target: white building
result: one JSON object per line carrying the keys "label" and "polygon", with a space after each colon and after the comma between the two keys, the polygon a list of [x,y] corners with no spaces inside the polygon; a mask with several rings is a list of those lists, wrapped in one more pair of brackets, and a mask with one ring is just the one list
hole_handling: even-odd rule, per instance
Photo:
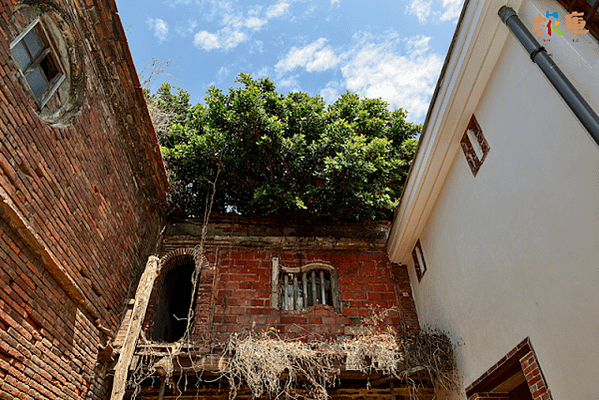
{"label": "white building", "polygon": [[[393,226],[387,247],[392,261],[408,265],[420,325],[444,329],[456,342],[456,359],[464,388],[455,398],[482,398],[486,392],[496,392],[493,398],[599,400],[599,146],[590,132],[539,67],[542,49],[531,55],[497,14],[503,4],[514,9],[528,32],[537,39],[591,109],[599,110],[599,30],[595,31],[599,1],[505,0],[469,0],[466,4],[424,125],[419,147]],[[572,11],[582,11],[592,32],[576,34],[568,29]],[[533,33],[539,13],[546,20]],[[559,3],[574,3],[568,11]]]}

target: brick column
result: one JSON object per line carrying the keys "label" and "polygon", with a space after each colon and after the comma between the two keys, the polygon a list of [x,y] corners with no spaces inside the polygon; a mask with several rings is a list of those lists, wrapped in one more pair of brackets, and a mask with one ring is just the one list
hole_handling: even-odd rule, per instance
{"label": "brick column", "polygon": [[520,359],[520,363],[529,387],[529,388],[534,400],[552,400],[552,397],[546,384],[538,363],[534,354],[531,350],[525,356]]}

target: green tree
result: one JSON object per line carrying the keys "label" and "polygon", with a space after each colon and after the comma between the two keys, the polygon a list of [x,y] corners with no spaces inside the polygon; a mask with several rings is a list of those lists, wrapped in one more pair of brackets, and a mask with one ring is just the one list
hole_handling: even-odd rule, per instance
{"label": "green tree", "polygon": [[320,218],[332,220],[377,220],[389,218],[397,205],[416,147],[420,126],[406,122],[405,110],[388,111],[388,104],[379,99],[366,99],[348,92],[328,107],[320,96],[311,97],[305,93],[295,92],[283,95],[276,92],[274,83],[267,78],[255,80],[249,74],[240,74],[235,82],[241,84],[225,93],[211,86],[205,98],[206,105],[191,105],[187,92],[165,84],[149,99],[155,105],[173,113],[175,123],[160,135],[161,150],[170,176],[172,201],[189,216],[202,216],[214,180],[219,172],[213,206],[214,211],[263,216],[272,215],[303,218]]}

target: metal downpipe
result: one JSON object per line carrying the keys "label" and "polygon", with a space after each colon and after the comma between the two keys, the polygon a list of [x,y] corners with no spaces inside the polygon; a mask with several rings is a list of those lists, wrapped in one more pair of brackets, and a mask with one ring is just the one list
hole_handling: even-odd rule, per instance
{"label": "metal downpipe", "polygon": [[599,146],[599,118],[591,107],[554,62],[532,34],[524,25],[519,18],[517,14],[511,7],[503,6],[498,13],[502,20],[514,34],[530,55],[532,61],[537,64],[555,88],[584,126]]}

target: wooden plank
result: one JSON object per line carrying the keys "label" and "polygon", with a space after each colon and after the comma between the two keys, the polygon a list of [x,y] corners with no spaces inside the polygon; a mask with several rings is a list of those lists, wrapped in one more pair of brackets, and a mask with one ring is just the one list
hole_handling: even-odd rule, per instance
{"label": "wooden plank", "polygon": [[[391,376],[386,376],[372,381],[370,386],[374,387],[382,385],[399,379],[395,375],[389,375]],[[402,371],[397,374],[403,380],[406,376],[410,376],[417,373],[425,371],[425,368],[418,366]]]}
{"label": "wooden plank", "polygon": [[[420,387],[415,393],[409,385],[402,384],[400,385],[394,385],[393,391],[389,388],[366,388],[366,382],[363,381],[358,384],[353,385],[354,387],[346,387],[343,381],[340,386],[327,389],[329,399],[334,400],[371,400],[390,399],[393,394],[397,400],[415,398],[419,400],[433,400],[435,392],[432,387]],[[183,384],[179,384],[180,391],[175,388],[167,388],[163,396],[164,400],[229,400],[229,390],[230,388],[226,382],[218,382],[212,383],[198,382],[194,381],[188,381],[187,390],[183,390]],[[152,387],[148,385],[143,387],[136,397],[137,400],[156,400],[160,395],[160,386],[156,385]],[[249,400],[253,399],[251,392],[245,385],[238,390],[236,400]],[[296,392],[300,398],[310,398],[311,392],[303,388],[297,388]],[[268,398],[264,396],[260,398]]]}
{"label": "wooden plank", "polygon": [[154,256],[150,256],[140,280],[136,293],[135,302],[125,340],[116,366],[111,396],[111,400],[122,400],[125,393],[125,388],[129,366],[133,358],[135,347],[141,330],[141,326],[147,310],[150,296],[157,274],[159,262],[158,258]]}

